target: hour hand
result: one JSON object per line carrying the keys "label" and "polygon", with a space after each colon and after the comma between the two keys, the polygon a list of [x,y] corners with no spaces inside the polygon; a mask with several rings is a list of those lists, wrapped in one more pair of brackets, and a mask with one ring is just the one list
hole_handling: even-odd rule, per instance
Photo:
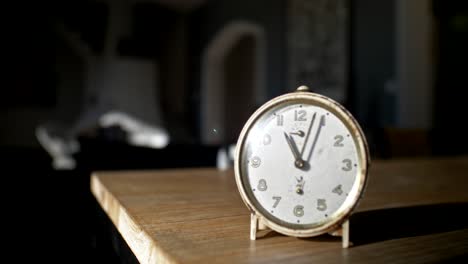
{"label": "hour hand", "polygon": [[295,159],[295,161],[294,163],[297,168],[303,168],[304,166],[304,162],[301,157],[293,140],[285,131],[284,134],[284,135],[290,149]]}
{"label": "hour hand", "polygon": [[301,130],[297,130],[299,131],[291,132],[289,133],[292,135],[296,135],[300,137],[304,137],[305,133]]}

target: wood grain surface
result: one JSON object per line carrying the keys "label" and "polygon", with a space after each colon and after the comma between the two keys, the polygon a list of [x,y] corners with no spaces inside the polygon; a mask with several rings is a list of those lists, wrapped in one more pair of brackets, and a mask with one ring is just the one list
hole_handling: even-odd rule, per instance
{"label": "wood grain surface", "polygon": [[366,192],[357,210],[350,219],[351,239],[356,245],[348,249],[342,249],[340,239],[326,235],[305,239],[284,236],[270,231],[256,241],[249,241],[250,213],[240,199],[232,171],[219,171],[215,169],[195,169],[115,172],[95,172],[91,179],[91,189],[98,202],[113,222],[137,258],[142,263],[243,263],[247,262],[270,263],[338,263],[342,262],[397,263],[463,262],[468,260],[468,171],[468,157],[438,159],[377,161],[371,165],[370,176]]}

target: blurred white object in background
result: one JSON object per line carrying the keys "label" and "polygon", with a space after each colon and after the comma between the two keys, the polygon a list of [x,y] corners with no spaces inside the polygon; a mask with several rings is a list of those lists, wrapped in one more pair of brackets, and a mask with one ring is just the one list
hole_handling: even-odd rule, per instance
{"label": "blurred white object in background", "polygon": [[44,148],[51,156],[53,160],[52,163],[52,167],[57,170],[70,170],[76,168],[76,163],[72,155],[77,152],[78,152],[80,147],[78,142],[72,138],[68,140],[64,138],[51,135],[49,131],[43,126],[38,126],[36,129],[36,136],[39,142]]}
{"label": "blurred white object in background", "polygon": [[169,142],[170,138],[168,133],[162,125],[162,119],[157,92],[156,75],[157,70],[153,62],[147,60],[123,58],[107,58],[91,64],[88,70],[88,76],[85,93],[86,100],[81,113],[75,118],[76,122],[70,127],[59,126],[61,120],[52,120],[38,127],[36,133],[39,142],[54,160],[52,165],[56,169],[72,169],[76,166],[72,156],[79,149],[79,145],[76,139],[82,132],[113,126],[117,126],[127,133],[126,141],[129,145],[153,148],[165,148]]}
{"label": "blurred white object in background", "polygon": [[227,170],[233,167],[235,152],[236,144],[232,144],[227,147],[222,147],[218,150],[217,159],[217,168],[220,170]]}
{"label": "blurred white object in background", "polygon": [[114,126],[118,126],[127,133],[127,143],[131,145],[155,148],[164,148],[169,142],[169,134],[163,126],[157,83],[157,70],[155,64],[148,60],[124,58],[111,58],[95,64],[89,69],[89,77],[86,94],[92,99],[87,106],[85,111],[73,130],[78,131],[84,131],[94,126],[104,127]]}
{"label": "blurred white object in background", "polygon": [[163,148],[167,146],[169,142],[169,136],[165,129],[151,126],[125,113],[116,111],[112,111],[103,115],[99,120],[99,123],[101,127],[119,126],[125,131],[127,132],[127,141],[130,145],[154,148]]}
{"label": "blurred white object in background", "polygon": [[221,148],[218,150],[217,157],[217,166],[218,170],[226,170],[230,168],[229,160],[226,149],[225,148]]}
{"label": "blurred white object in background", "polygon": [[[37,127],[36,136],[40,144],[53,157],[53,168],[58,169],[72,169],[76,166],[72,155],[79,150],[78,136],[87,132],[116,125],[126,132],[127,136],[126,140],[128,144],[141,147],[158,148],[164,148],[169,142],[169,135],[163,125],[160,104],[158,80],[158,71],[155,60],[124,56],[120,56],[117,48],[120,40],[129,35],[132,23],[132,3],[124,0],[106,0],[109,9],[108,26],[106,32],[105,46],[102,54],[95,55],[89,45],[63,25],[57,27],[57,33],[65,42],[65,51],[62,57],[68,57],[72,61],[60,61],[56,67],[62,81],[59,85],[59,90],[65,95],[58,104],[52,119]],[[70,93],[71,87],[75,87],[81,81],[83,77],[69,78],[70,73],[75,73],[76,69],[72,65],[83,65],[84,71],[84,84],[79,84],[76,93]]]}

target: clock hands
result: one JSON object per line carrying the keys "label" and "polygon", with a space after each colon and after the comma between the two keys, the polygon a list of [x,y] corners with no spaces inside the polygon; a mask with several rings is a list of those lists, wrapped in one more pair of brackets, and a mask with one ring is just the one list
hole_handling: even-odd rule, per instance
{"label": "clock hands", "polygon": [[305,148],[307,144],[310,137],[311,131],[315,121],[317,113],[315,112],[313,115],[306,134],[301,130],[299,130],[294,132],[290,132],[291,135],[296,135],[301,137],[305,136],[305,139],[300,152],[299,152],[297,147],[292,137],[285,132],[284,133],[285,138],[292,153],[294,157],[295,161],[294,163],[297,168],[305,170],[308,170],[308,165],[306,169],[306,161],[308,162],[313,154],[315,148],[323,126],[325,125],[325,117],[323,114],[320,118],[319,125],[317,130],[309,153],[306,159],[303,159]]}
{"label": "clock hands", "polygon": [[[304,153],[305,147],[310,136],[313,125],[316,117],[316,113],[314,113],[307,132],[302,148],[301,153],[299,154],[296,146],[293,139],[284,132],[285,137],[292,152],[295,158],[295,164],[297,168],[304,169],[308,170],[309,169],[304,167],[310,159],[317,143],[322,128],[325,124],[325,116],[323,115],[320,117],[319,126],[317,130],[308,156],[305,162],[302,158]],[[297,184],[296,185],[296,193],[300,195],[304,195],[304,186],[305,182],[302,176],[299,178],[296,177]],[[296,132],[292,132],[289,134],[294,134],[300,136],[304,136],[304,132],[300,130]]]}
{"label": "clock hands", "polygon": [[284,135],[290,149],[295,159],[294,165],[298,168],[303,168],[304,166],[304,162],[301,157],[293,140],[285,131],[284,134]]}
{"label": "clock hands", "polygon": [[325,117],[323,114],[320,119],[320,121],[319,126],[315,135],[314,141],[313,141],[311,149],[308,156],[306,160],[309,161],[312,155],[319,137],[322,127],[325,126]]}
{"label": "clock hands", "polygon": [[[305,162],[303,158],[305,147],[306,146],[309,139],[314,122],[316,117],[316,113],[315,112],[310,123],[307,133],[305,133],[301,130],[295,131],[296,132],[291,132],[288,134],[295,135],[302,137],[306,137],[305,139],[302,147],[300,153],[299,152],[297,147],[292,137],[290,136],[285,132],[284,133],[285,138],[292,153],[295,159],[294,163],[297,168],[306,170],[309,169],[305,167]],[[314,141],[315,142],[316,142],[317,136],[317,134]]]}

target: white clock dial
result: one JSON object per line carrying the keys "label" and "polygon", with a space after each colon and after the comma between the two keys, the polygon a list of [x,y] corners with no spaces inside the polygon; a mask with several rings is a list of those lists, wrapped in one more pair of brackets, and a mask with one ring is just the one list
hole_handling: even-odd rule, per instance
{"label": "white clock dial", "polygon": [[279,224],[291,226],[295,228],[304,228],[325,223],[331,219],[336,218],[340,211],[346,204],[349,194],[358,187],[360,181],[356,180],[361,168],[358,155],[358,149],[352,133],[343,121],[331,111],[325,108],[311,104],[303,103],[296,104],[281,104],[274,107],[259,117],[251,128],[244,141],[244,150],[240,158],[242,174],[246,182],[247,191],[266,217]]}

